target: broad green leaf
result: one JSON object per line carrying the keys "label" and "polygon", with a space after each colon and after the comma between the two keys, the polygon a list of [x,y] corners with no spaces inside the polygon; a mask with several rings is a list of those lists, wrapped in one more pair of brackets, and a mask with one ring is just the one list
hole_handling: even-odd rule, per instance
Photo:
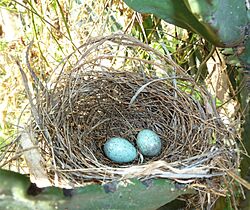
{"label": "broad green leaf", "polygon": [[247,9],[246,7],[245,0],[209,0],[211,1],[203,0],[129,0],[124,0],[127,5],[133,9],[141,13],[151,13],[167,22],[192,31],[199,34],[212,43],[217,46],[224,47],[229,47],[236,46],[245,39],[244,30],[248,23]]}
{"label": "broad green leaf", "polygon": [[1,194],[0,199],[0,210],[11,209],[39,210],[66,209],[74,210],[75,209],[123,209],[121,210],[129,209],[154,210],[175,199],[181,195],[194,192],[192,190],[186,189],[185,185],[177,185],[173,182],[165,179],[155,179],[143,183],[139,180],[133,179],[126,183],[120,182],[107,184],[103,186],[96,184],[74,189],[72,193],[72,197],[65,197],[63,194],[61,189],[53,187],[47,188],[36,196],[27,195],[27,190],[30,184],[29,179],[23,175],[8,171],[0,170],[0,178],[2,182],[0,189]]}

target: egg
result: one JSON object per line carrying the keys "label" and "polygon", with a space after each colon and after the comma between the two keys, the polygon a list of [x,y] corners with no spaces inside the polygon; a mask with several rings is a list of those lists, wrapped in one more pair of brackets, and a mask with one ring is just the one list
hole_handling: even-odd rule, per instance
{"label": "egg", "polygon": [[159,136],[156,133],[149,129],[143,129],[138,133],[136,142],[138,147],[140,151],[143,155],[153,157],[151,156],[156,156],[160,154],[162,145],[161,144],[161,140]]}
{"label": "egg", "polygon": [[127,163],[132,161],[136,159],[137,153],[136,148],[127,140],[123,138],[119,137],[112,137],[114,138],[110,138],[104,145],[104,152],[107,157],[111,160],[117,163]]}

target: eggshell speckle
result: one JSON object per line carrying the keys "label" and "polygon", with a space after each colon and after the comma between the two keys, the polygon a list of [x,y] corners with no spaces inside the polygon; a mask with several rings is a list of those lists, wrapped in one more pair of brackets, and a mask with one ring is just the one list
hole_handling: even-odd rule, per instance
{"label": "eggshell speckle", "polygon": [[143,155],[152,157],[153,156],[159,155],[161,151],[161,140],[159,136],[156,133],[149,129],[143,129],[138,133],[136,142],[138,147],[140,151]]}
{"label": "eggshell speckle", "polygon": [[136,158],[137,154],[136,148],[127,140],[123,138],[118,137],[114,137],[110,139],[104,144],[104,152],[107,157],[111,160],[117,163],[127,163],[132,161]]}

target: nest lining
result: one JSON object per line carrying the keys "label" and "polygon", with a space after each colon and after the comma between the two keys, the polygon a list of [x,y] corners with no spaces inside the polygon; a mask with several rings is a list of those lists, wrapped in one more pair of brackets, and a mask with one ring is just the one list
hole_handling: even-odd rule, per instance
{"label": "nest lining", "polygon": [[[60,70],[52,82],[50,88],[46,88],[36,95],[35,113],[29,132],[38,147],[45,166],[44,168],[52,185],[63,187],[83,186],[90,183],[111,181],[115,179],[123,180],[129,178],[147,179],[157,177],[173,179],[179,181],[192,182],[197,179],[223,176],[225,170],[237,168],[238,158],[235,144],[229,144],[234,137],[223,123],[211,101],[211,97],[205,88],[197,86],[193,79],[171,60],[148,46],[129,36],[116,34],[91,40],[78,49],[81,53],[75,52],[64,60]],[[109,160],[103,153],[103,144],[110,138],[116,136],[126,138],[135,146],[135,140],[139,131],[146,128],[155,131],[161,138],[163,147],[159,156],[151,158],[143,157],[140,153],[134,162],[127,164],[118,164]],[[138,50],[145,52],[145,58],[137,58]]]}
{"label": "nest lining", "polygon": [[[109,138],[118,136],[128,139],[131,143],[135,145],[136,136],[140,130],[147,128],[152,129],[162,138],[163,148],[160,156],[150,159],[146,158],[145,161],[150,161],[164,159],[171,162],[199,154],[201,151],[206,152],[209,142],[205,140],[211,138],[211,134],[215,131],[214,125],[205,124],[202,118],[200,111],[194,99],[190,98],[184,93],[177,90],[171,85],[162,80],[155,81],[143,89],[132,104],[131,100],[139,88],[153,80],[149,78],[140,76],[136,73],[128,72],[82,72],[82,76],[78,74],[75,78],[71,76],[70,82],[65,86],[61,86],[58,91],[57,96],[51,98],[56,104],[53,108],[53,113],[49,118],[55,121],[49,125],[48,129],[50,133],[56,133],[54,126],[61,128],[59,134],[64,137],[70,136],[70,138],[63,142],[59,142],[56,135],[54,135],[53,143],[54,147],[64,151],[68,155],[72,157],[72,159],[63,158],[64,164],[69,166],[69,168],[83,168],[81,161],[77,161],[77,156],[85,154],[90,150],[101,164],[116,167],[120,165],[114,163],[105,157],[102,147]],[[61,152],[55,150],[55,155],[61,157]],[[136,164],[142,160],[135,160],[134,163]]]}

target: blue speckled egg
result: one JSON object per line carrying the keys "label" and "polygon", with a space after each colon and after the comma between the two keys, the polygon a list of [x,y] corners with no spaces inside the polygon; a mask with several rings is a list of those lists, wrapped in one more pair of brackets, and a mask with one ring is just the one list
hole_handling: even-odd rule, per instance
{"label": "blue speckled egg", "polygon": [[159,136],[156,133],[149,129],[143,129],[138,133],[136,142],[139,149],[142,154],[146,156],[155,156],[160,154],[161,150],[161,140]]}
{"label": "blue speckled egg", "polygon": [[136,159],[137,153],[136,148],[127,140],[123,138],[117,137],[112,137],[114,138],[110,138],[104,145],[104,152],[107,157],[111,160],[117,163],[127,163],[132,161]]}

